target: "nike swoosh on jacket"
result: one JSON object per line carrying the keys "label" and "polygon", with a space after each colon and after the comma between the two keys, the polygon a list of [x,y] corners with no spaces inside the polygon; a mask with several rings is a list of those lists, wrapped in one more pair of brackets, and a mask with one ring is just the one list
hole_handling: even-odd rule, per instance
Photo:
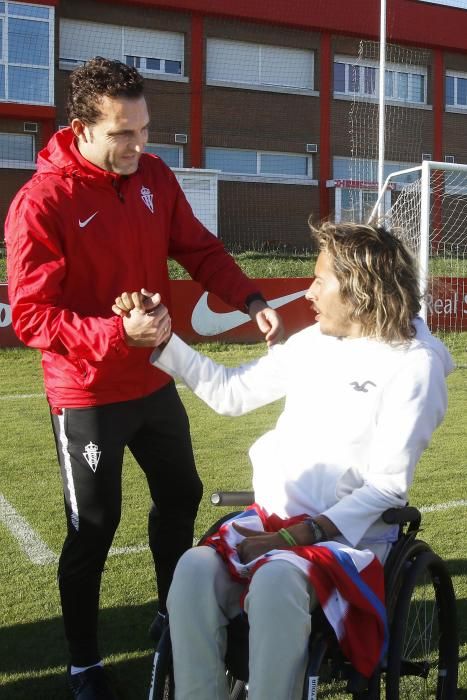
{"label": "nike swoosh on jacket", "polygon": [[96,212],[86,219],[87,220],[81,221],[81,219],[78,220],[78,223],[81,229],[87,226],[94,218],[98,213],[98,211],[96,211]]}

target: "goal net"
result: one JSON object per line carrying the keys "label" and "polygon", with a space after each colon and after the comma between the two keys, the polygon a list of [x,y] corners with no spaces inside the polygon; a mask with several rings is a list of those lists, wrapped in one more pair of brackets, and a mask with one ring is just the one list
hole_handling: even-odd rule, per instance
{"label": "goal net", "polygon": [[[424,161],[420,166],[391,173],[386,179],[383,189],[369,218],[370,223],[378,220],[378,204],[387,200],[385,193],[390,192],[390,206],[385,208],[380,221],[394,229],[401,238],[405,240],[419,261],[420,286],[424,299],[422,311],[432,330],[442,336],[448,346],[465,352],[467,339],[467,165],[451,163]],[[404,185],[399,184],[403,175],[412,177],[413,181]]]}
{"label": "goal net", "polygon": [[[367,220],[378,196],[379,122],[379,65],[380,43],[375,41],[361,40],[358,46],[358,54],[350,65],[344,56],[337,55],[334,68],[336,95],[351,100],[347,118],[350,157],[334,155],[333,166],[335,193],[335,217],[337,221],[349,221],[362,222]],[[428,50],[387,43],[385,58],[384,128],[384,177],[395,171],[403,171],[396,180],[391,180],[390,188],[408,183],[415,177],[412,173],[406,173],[405,169],[418,165],[423,159],[431,159],[431,154],[424,153],[427,143],[431,141],[430,120],[432,115],[426,109],[428,67],[431,61]],[[392,200],[388,189],[382,206],[389,208]]]}
{"label": "goal net", "polygon": [[[388,43],[386,47],[385,62],[384,128],[385,136],[385,176],[397,169],[393,163],[401,163],[400,168],[421,163],[427,123],[426,110],[422,109],[427,91],[427,73],[431,55],[427,50]],[[379,66],[380,42],[363,39],[359,44],[358,57],[353,66],[349,66],[349,80],[353,88],[352,101],[349,113],[349,131],[352,159],[350,165],[350,177],[357,182],[378,182],[377,172],[379,120]]]}

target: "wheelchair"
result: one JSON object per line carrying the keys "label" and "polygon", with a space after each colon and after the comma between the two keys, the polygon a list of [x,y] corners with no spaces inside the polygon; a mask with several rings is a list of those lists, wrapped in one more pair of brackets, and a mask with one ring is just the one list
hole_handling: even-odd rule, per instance
{"label": "wheelchair", "polygon": [[[456,700],[458,664],[458,642],[455,595],[450,575],[444,562],[425,542],[416,537],[420,530],[421,516],[419,509],[407,506],[386,510],[382,516],[385,523],[399,525],[399,535],[384,565],[386,600],[389,634],[387,655],[369,679],[358,673],[340,651],[335,634],[320,608],[313,612],[313,624],[309,642],[308,663],[304,681],[303,700],[316,700],[320,698],[351,698],[357,700]],[[248,700],[248,623],[246,615],[242,614],[230,622],[227,631],[228,639],[225,663],[230,695],[228,700]],[[170,627],[168,623],[161,637],[155,653],[149,700],[174,700],[174,683],[170,637]],[[250,492],[220,492],[211,496],[212,504],[223,506],[248,506],[254,502],[254,494]],[[222,523],[241,512],[235,511],[224,516],[214,523],[200,540],[199,544],[216,532]]]}

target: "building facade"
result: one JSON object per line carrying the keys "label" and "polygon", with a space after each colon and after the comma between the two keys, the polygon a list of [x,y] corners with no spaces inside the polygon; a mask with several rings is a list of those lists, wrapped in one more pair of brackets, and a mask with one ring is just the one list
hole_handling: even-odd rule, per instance
{"label": "building facade", "polygon": [[[0,33],[2,44],[0,67],[0,226],[16,190],[32,175],[36,155],[56,129],[66,125],[65,98],[69,71],[95,55],[117,58],[137,67],[144,76],[151,119],[148,150],[161,156],[173,168],[209,169],[218,172],[218,233],[230,248],[305,247],[308,241],[307,219],[363,217],[376,199],[379,3],[375,0],[125,0],[38,0],[34,2],[0,0]],[[386,172],[421,163],[421,159],[467,163],[467,0],[388,0],[386,85]]]}

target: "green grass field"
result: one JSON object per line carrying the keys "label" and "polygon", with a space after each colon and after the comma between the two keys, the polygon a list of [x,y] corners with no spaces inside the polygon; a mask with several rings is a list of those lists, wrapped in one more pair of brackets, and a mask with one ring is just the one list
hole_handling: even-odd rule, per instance
{"label": "green grass field", "polygon": [[[262,252],[252,251],[247,251],[234,255],[235,259],[248,276],[255,278],[293,277],[311,277],[314,269],[315,255],[310,252],[294,253],[283,253],[279,251]],[[430,262],[430,271],[431,275],[467,277],[467,258],[433,258]],[[174,261],[169,261],[169,268],[171,279],[191,279],[185,270]],[[2,250],[0,247],[0,283],[7,281],[6,264],[6,258],[2,256]]]}
{"label": "green grass field", "polygon": [[[236,261],[248,276],[253,278],[296,277],[312,277],[316,256],[312,253],[282,253],[278,251],[266,253],[251,251],[246,251],[235,255]],[[458,257],[452,258],[432,257],[430,261],[430,275],[460,277],[467,277],[467,258]],[[174,261],[170,261],[169,268],[172,279],[189,279],[188,275],[184,269]]]}
{"label": "green grass field", "polygon": [[[31,699],[55,700],[69,697],[63,675],[67,656],[62,630],[56,581],[56,563],[33,563],[10,530],[32,528],[26,548],[44,561],[58,555],[64,535],[61,487],[47,407],[43,392],[38,352],[26,350],[2,350],[0,354],[0,464],[0,493],[4,499],[0,504],[0,546],[4,557],[0,575],[0,697],[6,700]],[[154,614],[156,597],[150,555],[146,547],[146,517],[149,499],[144,479],[130,455],[125,460],[123,517],[114,544],[114,553],[108,560],[102,584],[101,645],[111,677],[122,700],[136,700],[147,697],[152,658],[147,628]],[[180,392],[190,417],[198,468],[204,483],[205,491],[197,523],[197,537],[224,511],[209,504],[209,494],[218,488],[249,489],[251,477],[247,451],[254,440],[274,423],[281,407],[280,402],[235,419],[217,416],[183,387]],[[467,482],[465,415],[467,396],[467,369],[457,369],[449,379],[450,406],[446,419],[420,463],[411,496],[412,503],[422,506],[444,504],[465,498]],[[462,646],[461,697],[467,697],[467,590],[465,550],[466,509],[464,504],[425,514],[423,536],[448,562],[457,593]],[[264,352],[263,345],[243,346],[212,345],[201,348],[221,363],[236,364]],[[5,502],[24,520],[16,521]]]}

